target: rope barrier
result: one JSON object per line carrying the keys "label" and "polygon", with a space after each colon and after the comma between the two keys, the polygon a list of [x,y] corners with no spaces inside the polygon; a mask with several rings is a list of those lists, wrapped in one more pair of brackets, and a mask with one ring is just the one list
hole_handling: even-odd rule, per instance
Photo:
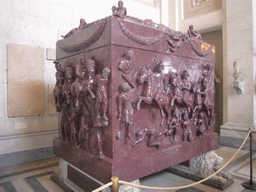
{"label": "rope barrier", "polygon": [[111,186],[112,186],[112,182],[110,182],[92,191],[93,192],[100,192],[100,191],[105,189]]}
{"label": "rope barrier", "polygon": [[[194,183],[188,185],[175,187],[152,187],[140,185],[133,184],[125,181],[119,180],[119,183],[122,184],[137,188],[149,189],[154,190],[175,190],[188,188],[204,182],[205,181],[209,179],[220,172],[221,171],[230,163],[242,148],[247,140],[249,136],[252,131],[252,128],[250,128],[248,133],[246,137],[243,142],[239,148],[229,161],[222,167],[217,171],[211,175],[207,177],[206,178]],[[99,192],[99,191],[104,189],[112,185],[112,182],[111,182],[91,192]]]}

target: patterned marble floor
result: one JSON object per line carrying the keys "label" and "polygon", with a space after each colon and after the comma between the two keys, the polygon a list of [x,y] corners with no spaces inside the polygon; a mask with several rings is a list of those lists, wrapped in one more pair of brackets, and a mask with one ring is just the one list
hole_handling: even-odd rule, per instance
{"label": "patterned marble floor", "polygon": [[0,169],[0,192],[56,192],[62,192],[63,190],[56,184],[50,179],[52,172],[58,170],[58,166],[59,158],[53,158],[51,159],[47,159],[39,161],[28,163],[23,165],[19,165],[11,167],[5,168]]}
{"label": "patterned marble floor", "polygon": [[[58,171],[58,164],[59,160],[56,156],[56,158],[48,159],[43,160],[29,163],[23,165],[19,165],[0,169],[0,192],[62,192],[63,190],[56,184],[50,179],[50,177],[53,171]],[[249,151],[242,150],[237,156],[224,170],[232,175],[234,179],[234,184],[223,191],[226,192],[248,192],[253,190],[244,189],[241,185],[244,181],[249,181]],[[149,186],[169,187],[185,185],[189,184],[194,182],[189,180],[172,174],[166,171],[160,172],[141,179],[141,184]],[[208,187],[204,185],[200,184],[190,188],[178,190],[175,192],[216,192],[220,190],[218,190]],[[226,147],[220,147],[217,151],[216,149],[217,154],[223,157],[225,162],[224,163],[228,161],[233,155],[237,149]],[[253,166],[255,169],[253,178],[256,183],[256,154],[254,154],[253,159]],[[153,192],[155,190],[141,190],[142,192],[151,191]]]}

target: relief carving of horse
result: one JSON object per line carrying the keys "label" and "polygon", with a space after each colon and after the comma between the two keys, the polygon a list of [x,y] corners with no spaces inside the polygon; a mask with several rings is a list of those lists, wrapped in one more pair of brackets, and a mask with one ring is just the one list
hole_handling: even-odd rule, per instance
{"label": "relief carving of horse", "polygon": [[151,105],[155,101],[160,111],[161,117],[162,118],[160,124],[161,125],[163,125],[164,121],[164,120],[166,117],[165,112],[167,113],[167,117],[169,117],[169,99],[168,92],[164,91],[162,92],[160,96],[159,95],[159,91],[157,87],[156,86],[156,82],[154,77],[154,73],[149,68],[145,67],[146,68],[142,68],[137,79],[138,83],[143,86],[141,96],[139,96],[139,100],[137,104],[137,110],[140,110],[140,106],[142,101],[144,101],[146,103]]}
{"label": "relief carving of horse", "polygon": [[172,98],[170,104],[172,107],[176,104],[182,106],[184,106],[187,111],[189,114],[193,112],[193,95],[189,92],[191,92],[191,88],[188,84],[189,82],[183,80],[182,82],[181,79],[177,73],[175,73],[170,75],[170,82],[172,93]]}

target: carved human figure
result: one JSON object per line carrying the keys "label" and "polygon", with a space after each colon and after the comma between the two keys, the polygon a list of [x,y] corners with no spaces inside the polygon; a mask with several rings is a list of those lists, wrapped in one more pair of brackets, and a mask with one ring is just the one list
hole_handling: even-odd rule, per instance
{"label": "carved human figure", "polygon": [[63,140],[66,141],[69,139],[70,127],[68,120],[70,113],[70,106],[72,98],[71,92],[71,88],[74,78],[73,80],[74,75],[72,67],[67,67],[65,73],[65,80],[62,89],[62,95],[63,101],[62,106],[61,127],[63,135]]}
{"label": "carved human figure", "polygon": [[85,74],[86,73],[87,67],[86,58],[83,56],[81,56],[80,59],[80,65],[82,65],[82,70]]}
{"label": "carved human figure", "polygon": [[142,92],[137,103],[137,110],[140,110],[140,105],[142,101],[143,101],[148,104],[152,104],[154,98],[155,90],[155,82],[153,72],[147,67],[143,67],[145,68],[142,68],[138,76],[137,81],[139,84],[143,86]]}
{"label": "carved human figure", "polygon": [[80,24],[78,28],[75,28],[70,31],[65,35],[64,36],[62,35],[63,38],[66,38],[78,32],[83,29],[85,29],[87,25],[86,21],[82,18],[80,20]]}
{"label": "carved human figure", "polygon": [[112,8],[113,15],[118,17],[123,18],[125,17],[127,13],[127,9],[124,7],[123,6],[124,2],[123,4],[123,1],[119,0],[121,1],[118,1],[118,7],[114,6]]}
{"label": "carved human figure", "polygon": [[54,96],[56,107],[56,111],[59,112],[61,111],[61,107],[63,99],[62,98],[62,85],[63,87],[65,73],[61,66],[61,63],[60,65],[59,61],[56,60],[54,61],[56,70],[57,70],[55,74],[56,78],[56,82],[54,90]]}
{"label": "carved human figure", "polygon": [[87,83],[91,80],[89,79],[86,80],[85,72],[84,67],[85,66],[82,63],[75,65],[75,67],[76,80],[72,85],[71,89],[72,91],[72,95],[74,99],[74,105],[76,110],[80,110],[82,104],[83,106],[84,104],[84,100],[88,94],[89,93],[93,99],[95,96],[90,87],[89,83]]}
{"label": "carved human figure", "polygon": [[159,107],[162,119],[160,123],[160,125],[163,125],[165,116],[165,114],[163,108],[167,114],[167,119],[169,115],[169,99],[168,101],[165,99],[169,98],[166,93],[168,86],[169,81],[168,83],[166,76],[163,72],[164,68],[163,62],[161,60],[158,64],[157,62],[154,72],[155,90],[154,99]]}
{"label": "carved human figure", "polygon": [[78,141],[77,128],[76,123],[77,125],[78,117],[78,113],[76,112],[75,105],[74,107],[72,103],[71,102],[71,107],[69,119],[68,118],[70,125],[71,133],[70,140],[72,144],[73,142],[76,147],[79,147]]}
{"label": "carved human figure", "polygon": [[104,120],[108,121],[108,118],[106,114],[107,112],[108,102],[107,91],[108,77],[110,73],[110,69],[107,67],[106,67],[102,70],[102,74],[98,74],[95,79],[96,91],[96,95],[95,110],[96,116],[99,120],[101,118],[100,115],[100,111],[102,111],[102,115]]}
{"label": "carved human figure", "polygon": [[182,91],[183,95],[183,102],[185,106],[186,107],[189,114],[190,114],[191,110],[192,112],[193,106],[193,95],[191,93],[191,83],[188,79],[190,74],[189,74],[188,70],[184,70],[181,74],[181,78],[180,87]]}
{"label": "carved human figure", "polygon": [[168,120],[168,127],[165,131],[165,135],[170,137],[171,138],[171,142],[175,142],[176,140],[175,135],[177,131],[177,128],[179,124],[180,119],[179,116],[180,116],[179,113],[179,109],[176,107],[173,112],[172,116],[170,120]]}
{"label": "carved human figure", "polygon": [[[198,133],[199,137],[203,137],[206,133],[205,132],[206,125],[205,127],[206,124],[204,114],[203,112],[199,112],[198,117]],[[207,128],[208,130],[208,125]]]}
{"label": "carved human figure", "polygon": [[73,99],[74,106],[76,111],[79,111],[82,104],[82,96],[84,89],[85,73],[83,70],[82,65],[78,64],[76,66],[75,64],[75,69],[76,79],[74,83],[72,84],[71,88]]}
{"label": "carved human figure", "polygon": [[209,94],[210,90],[211,76],[210,77],[211,67],[208,63],[204,68],[202,75],[204,77],[201,80],[201,93],[203,101],[203,107],[205,108],[208,118],[208,124],[211,125],[214,121],[214,108],[213,101],[211,99]]}
{"label": "carved human figure", "polygon": [[182,92],[180,88],[180,79],[177,73],[175,73],[170,75],[170,83],[172,94],[172,98],[170,102],[170,105],[173,106],[176,104],[174,103],[181,105],[182,105],[183,101],[183,96]]}
{"label": "carved human figure", "polygon": [[202,39],[201,34],[197,32],[194,30],[194,26],[192,25],[190,25],[188,31],[187,32],[189,37],[192,38],[198,39]]}
{"label": "carved human figure", "polygon": [[129,131],[129,129],[132,124],[134,120],[134,110],[132,104],[132,92],[131,88],[127,82],[125,82],[120,86],[121,92],[119,96],[118,97],[118,110],[119,126],[119,130],[116,138],[120,140],[121,132],[125,127],[125,138],[127,138],[131,139]]}
{"label": "carved human figure", "polygon": [[187,112],[185,112],[187,111],[183,112],[182,117],[182,126],[183,132],[182,139],[185,143],[185,141],[189,141],[189,142],[194,140],[193,135],[192,137],[192,132],[189,126],[188,127],[189,121],[189,116]]}
{"label": "carved human figure", "polygon": [[169,48],[171,51],[172,52],[176,52],[178,48],[179,49],[183,43],[187,41],[188,37],[187,35],[183,34],[180,36],[181,35],[177,36],[174,36],[176,35],[173,34],[169,35],[171,37],[170,41],[169,39],[166,40],[169,46]]}
{"label": "carved human figure", "polygon": [[241,74],[241,72],[239,70],[239,65],[237,61],[236,60],[233,64],[233,68],[235,72],[234,71],[233,76],[236,82],[237,81],[238,81]]}
{"label": "carved human figure", "polygon": [[192,119],[194,119],[194,123],[192,124],[196,125],[198,120],[198,113],[201,111],[202,107],[202,101],[203,103],[201,93],[201,87],[199,83],[194,83],[192,86],[193,92],[195,93],[194,96],[194,107],[192,115]]}
{"label": "carved human figure", "polygon": [[122,76],[126,82],[128,82],[131,87],[134,88],[135,86],[131,79],[130,73],[131,73],[134,67],[132,61],[132,60],[134,56],[134,51],[132,50],[128,50],[123,57],[118,63],[118,69],[122,72]]}
{"label": "carved human figure", "polygon": [[88,150],[90,149],[90,130],[89,126],[90,122],[89,123],[90,119],[90,118],[86,113],[82,113],[81,115],[80,122],[80,128],[78,134],[78,138],[79,146],[77,147],[85,146],[85,149]]}
{"label": "carved human figure", "polygon": [[102,131],[102,127],[106,127],[108,124],[102,124],[104,125],[100,128],[97,129],[96,140],[97,138],[97,146],[99,151],[99,155],[101,158],[105,157],[104,153],[103,152],[103,144]]}
{"label": "carved human figure", "polygon": [[164,92],[165,91],[167,90],[168,83],[166,79],[164,72],[163,74],[164,66],[162,61],[160,61],[156,66],[154,71],[155,87],[155,94],[154,98],[157,100],[159,100],[161,96]]}
{"label": "carved human figure", "polygon": [[158,149],[160,146],[160,142],[156,142],[157,138],[163,134],[161,133],[157,133],[157,131],[153,128],[148,127],[144,126],[140,126],[137,130],[135,134],[136,134],[136,138],[132,144],[131,146],[133,147],[141,142],[147,137],[148,137],[147,144],[148,147],[156,147]]}
{"label": "carved human figure", "polygon": [[[96,97],[93,92],[93,91],[95,88],[94,86],[95,82],[94,82],[96,74],[95,71],[96,67],[95,65],[95,61],[91,59],[88,59],[86,65],[86,80],[84,85],[85,87],[85,91],[86,91],[90,94],[91,98],[96,98]],[[89,94],[85,94],[86,97]]]}
{"label": "carved human figure", "polygon": [[89,87],[90,86],[92,85],[96,74],[95,73],[95,67],[96,69],[95,65],[95,61],[91,59],[88,59],[87,62],[86,67],[86,71],[87,73],[86,74]]}
{"label": "carved human figure", "polygon": [[72,67],[67,67],[65,73],[65,79],[62,90],[62,93],[64,101],[66,102],[65,105],[69,105],[71,101],[71,87],[74,79],[72,78],[74,78],[74,74],[73,69]]}

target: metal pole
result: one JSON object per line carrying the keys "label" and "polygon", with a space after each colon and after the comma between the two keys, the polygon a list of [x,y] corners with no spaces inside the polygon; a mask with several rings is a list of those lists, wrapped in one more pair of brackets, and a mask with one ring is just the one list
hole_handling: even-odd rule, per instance
{"label": "metal pole", "polygon": [[118,192],[119,188],[119,178],[115,176],[113,176],[112,178],[111,176],[112,185],[111,192]]}
{"label": "metal pole", "polygon": [[251,132],[250,133],[250,180],[249,182],[245,182],[242,184],[243,186],[244,187],[251,190],[255,190],[256,188],[256,184],[253,183],[253,171],[252,160],[253,162],[252,158],[253,154],[252,148],[252,144],[253,138],[251,137],[253,137],[252,133],[253,135],[253,130],[254,129],[250,128]]}
{"label": "metal pole", "polygon": [[250,185],[253,185],[253,174],[252,169],[253,171],[252,162],[252,152],[253,154],[252,149],[252,138],[253,140],[252,135],[253,137],[252,133],[253,134],[251,130],[250,137],[250,183],[249,181]]}

